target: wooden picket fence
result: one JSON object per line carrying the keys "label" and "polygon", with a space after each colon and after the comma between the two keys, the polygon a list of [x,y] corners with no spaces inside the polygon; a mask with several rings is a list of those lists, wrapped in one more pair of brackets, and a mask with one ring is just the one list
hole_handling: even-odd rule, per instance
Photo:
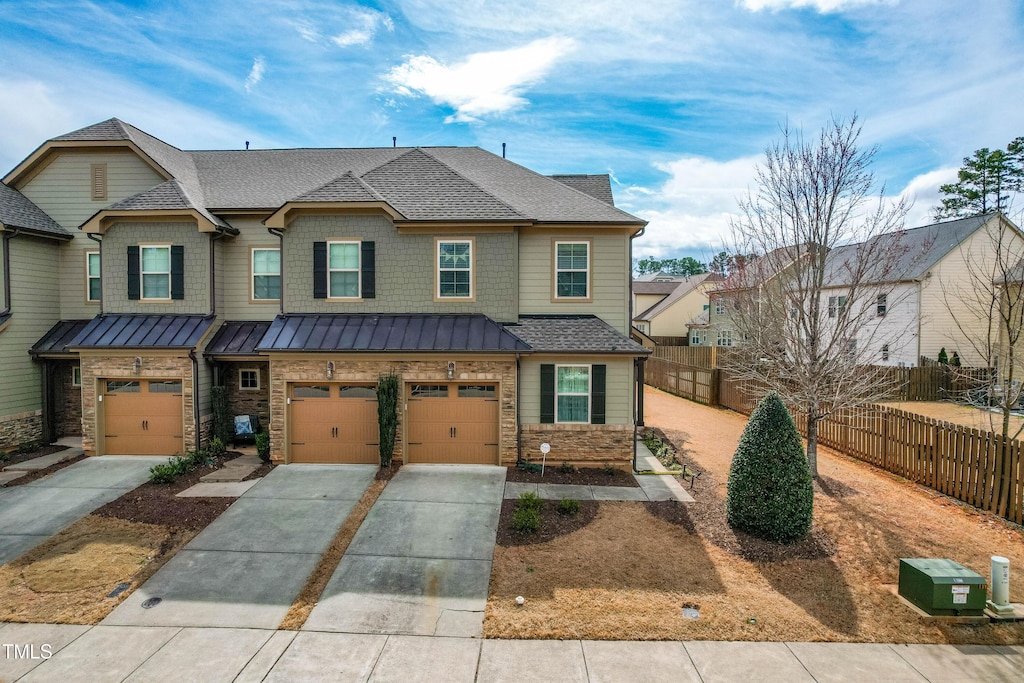
{"label": "wooden picket fence", "polygon": [[[820,444],[946,494],[954,498],[1019,524],[1024,523],[1024,443],[995,433],[937,420],[887,406],[874,404],[836,412],[818,425],[818,439]],[[763,391],[750,392],[750,385],[730,380],[724,371],[678,365],[662,359],[652,358],[647,361],[646,383],[706,405],[720,405],[749,416]],[[793,415],[798,428],[806,435],[806,415]]]}
{"label": "wooden picket fence", "polygon": [[654,348],[652,358],[661,359],[692,367],[710,370],[716,368],[718,357],[718,347],[712,346],[667,346],[659,345]]}

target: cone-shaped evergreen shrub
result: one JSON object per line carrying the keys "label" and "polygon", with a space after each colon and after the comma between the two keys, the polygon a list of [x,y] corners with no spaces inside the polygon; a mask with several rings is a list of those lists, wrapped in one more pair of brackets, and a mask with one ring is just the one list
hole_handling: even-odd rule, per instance
{"label": "cone-shaped evergreen shrub", "polygon": [[732,462],[728,481],[727,520],[732,527],[767,540],[785,542],[798,540],[808,533],[812,524],[813,502],[812,479],[801,439],[793,420],[777,394],[773,392],[762,399],[752,414],[742,435]]}

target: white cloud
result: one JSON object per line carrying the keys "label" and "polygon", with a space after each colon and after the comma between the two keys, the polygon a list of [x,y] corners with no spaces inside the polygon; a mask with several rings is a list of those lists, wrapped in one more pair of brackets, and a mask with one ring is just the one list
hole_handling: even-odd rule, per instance
{"label": "white cloud", "polygon": [[329,28],[316,24],[311,19],[304,18],[292,21],[291,24],[304,40],[314,43],[329,43],[339,47],[366,46],[372,41],[380,29],[393,33],[394,25],[392,18],[386,13],[361,7],[341,7],[336,15],[328,20],[321,19],[321,24],[343,24],[346,28],[333,34],[334,27]]}
{"label": "white cloud", "polygon": [[899,195],[912,204],[905,220],[905,228],[912,228],[934,223],[934,210],[939,205],[941,197],[939,186],[947,183],[956,182],[958,167],[945,167],[913,177]]}
{"label": "white cloud", "polygon": [[741,0],[740,4],[747,9],[755,12],[763,10],[779,11],[786,9],[814,8],[821,13],[839,12],[852,7],[882,4],[893,4],[893,0]]}
{"label": "white cloud", "polygon": [[445,122],[471,122],[487,115],[505,113],[524,106],[528,101],[521,95],[528,87],[540,81],[551,71],[557,60],[575,48],[575,41],[565,38],[553,37],[534,41],[522,47],[501,51],[475,53],[457,64],[447,65],[430,56],[423,55],[410,57],[402,64],[394,67],[383,77],[396,93],[405,96],[425,95],[438,104],[453,107],[455,111]]}
{"label": "white cloud", "polygon": [[251,69],[245,81],[245,89],[248,94],[254,87],[262,81],[266,68],[265,59],[261,56],[254,58]]}

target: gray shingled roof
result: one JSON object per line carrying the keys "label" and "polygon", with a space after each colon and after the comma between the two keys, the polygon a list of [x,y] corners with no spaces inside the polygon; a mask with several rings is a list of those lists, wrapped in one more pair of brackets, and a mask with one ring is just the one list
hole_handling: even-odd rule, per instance
{"label": "gray shingled roof", "polygon": [[539,315],[535,316],[520,316],[517,324],[506,325],[506,329],[528,344],[535,353],[602,353],[640,355],[651,352],[627,336],[622,334],[596,316],[584,315],[555,316],[550,315]]}
{"label": "gray shingled roof", "polygon": [[614,207],[614,202],[609,174],[572,174],[570,175],[554,175],[548,176],[553,179],[575,189],[598,199]]}
{"label": "gray shingled roof", "polygon": [[689,281],[685,281],[675,284],[679,285],[669,295],[640,314],[635,316],[633,320],[642,320],[649,321],[661,313],[684,297],[706,281],[716,281],[724,279],[719,275],[714,273],[706,273],[702,274],[690,276]]}
{"label": "gray shingled roof", "polygon": [[648,295],[652,294],[667,295],[672,293],[682,282],[682,280],[667,282],[662,282],[640,281],[634,280],[631,286],[633,294],[637,294]]}
{"label": "gray shingled roof", "polygon": [[62,227],[47,214],[19,191],[0,183],[0,225],[20,228],[43,235],[67,239],[72,238],[72,234]]}
{"label": "gray shingled roof", "polygon": [[212,318],[200,315],[123,314],[99,316],[91,320],[77,336],[66,345],[70,348],[148,348],[187,349],[196,347],[212,322]]}
{"label": "gray shingled roof", "polygon": [[350,171],[335,179],[294,199],[295,202],[373,202],[386,201],[375,191]]}

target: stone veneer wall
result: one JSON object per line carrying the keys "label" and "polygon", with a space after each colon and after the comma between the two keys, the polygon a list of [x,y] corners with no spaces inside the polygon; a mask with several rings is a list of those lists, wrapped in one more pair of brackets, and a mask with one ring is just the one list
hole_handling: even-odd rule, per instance
{"label": "stone veneer wall", "polygon": [[634,425],[546,424],[523,424],[522,429],[522,441],[523,457],[528,460],[539,462],[541,458],[540,445],[545,442],[550,444],[551,450],[547,457],[548,465],[566,463],[592,466],[596,463],[608,463],[616,465],[631,462],[634,448]]}
{"label": "stone veneer wall", "polygon": [[56,374],[58,391],[56,398],[56,436],[81,436],[82,430],[81,387],[73,385],[73,371],[79,362],[59,362],[54,364],[53,370]]}
{"label": "stone veneer wall", "polygon": [[0,450],[14,450],[20,446],[39,443],[42,438],[42,410],[6,416],[0,420]]}
{"label": "stone veneer wall", "polygon": [[187,451],[196,448],[193,402],[193,385],[192,362],[188,357],[164,356],[139,356],[142,362],[139,374],[134,373],[133,362],[136,355],[114,356],[109,355],[95,356],[83,353],[81,358],[82,378],[82,425],[83,449],[87,455],[97,455],[97,398],[98,379],[181,379],[183,392],[183,450]]}
{"label": "stone veneer wall", "polygon": [[[310,357],[278,359],[271,359],[270,428],[272,459],[278,462],[285,461],[287,382],[376,382],[380,375],[393,370],[400,378],[402,395],[399,406],[399,416],[394,457],[404,457],[404,401],[407,382],[500,382],[500,459],[503,464],[514,464],[517,458],[516,411],[516,365],[514,360],[446,358],[435,358],[419,360],[356,359],[329,355],[319,355]],[[446,371],[448,360],[455,360],[457,369],[453,380],[447,380]],[[332,380],[326,380],[325,371],[328,360],[335,362],[335,370]]]}
{"label": "stone veneer wall", "polygon": [[[227,390],[229,415],[233,416],[237,415],[258,415],[262,430],[269,430],[270,424],[270,393],[269,362],[260,362],[246,361],[244,362],[227,362],[222,364],[221,380]],[[239,376],[242,369],[255,369],[259,371],[260,388],[256,390],[244,390],[239,388]]]}

